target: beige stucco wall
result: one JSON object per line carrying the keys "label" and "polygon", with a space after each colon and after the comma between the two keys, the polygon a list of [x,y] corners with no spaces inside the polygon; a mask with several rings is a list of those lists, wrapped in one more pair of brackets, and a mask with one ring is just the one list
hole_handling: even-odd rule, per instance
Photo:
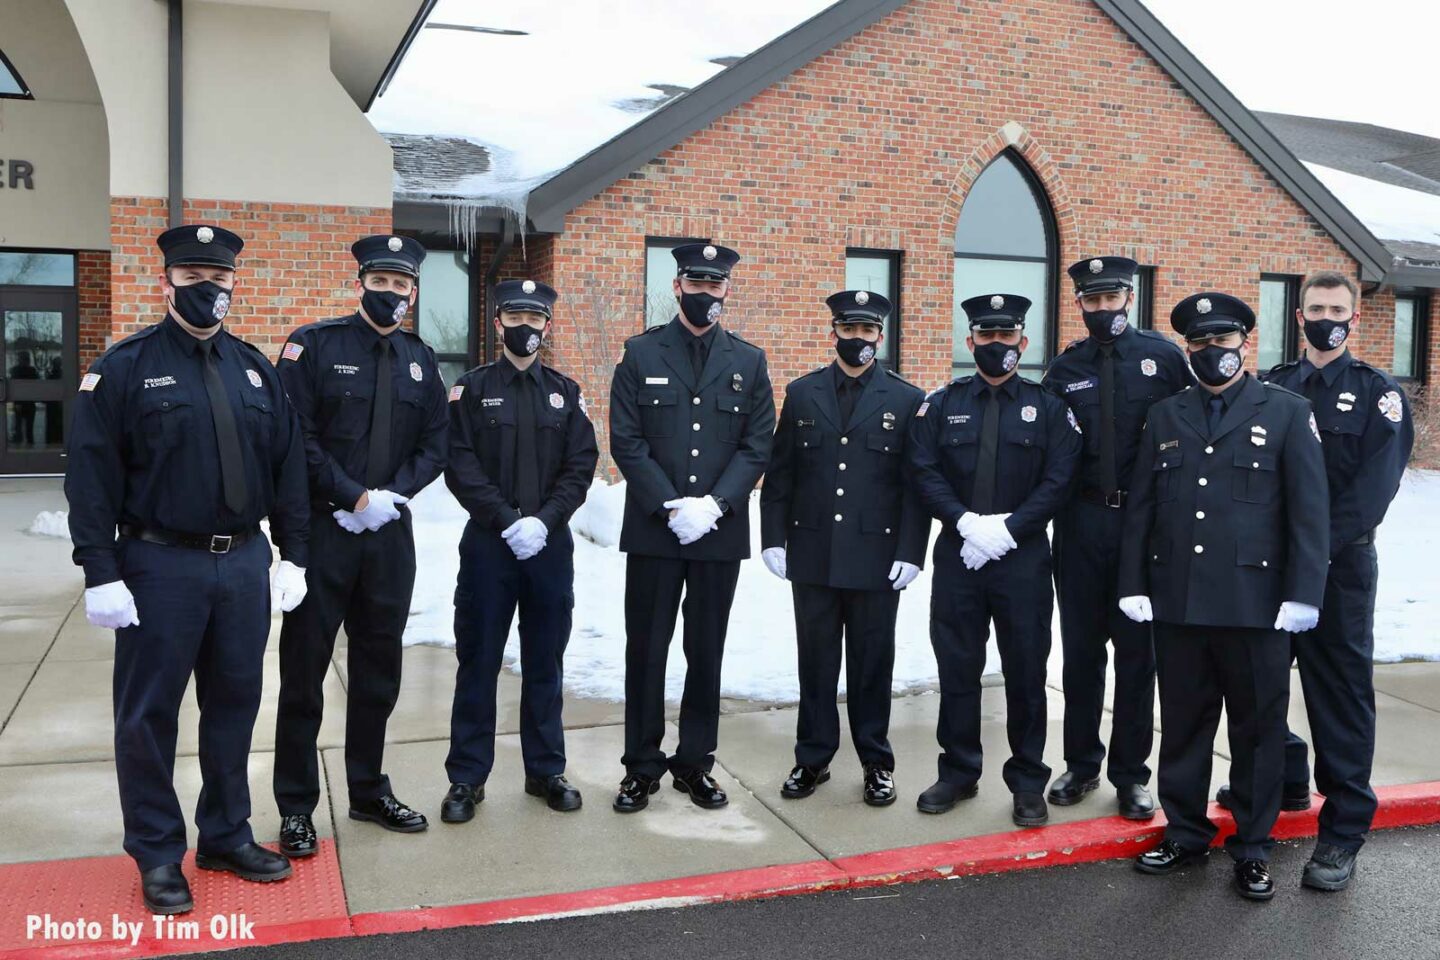
{"label": "beige stucco wall", "polygon": [[[84,49],[63,4],[52,0],[0,0],[0,45],[36,99],[32,100],[0,99],[0,237],[0,246],[70,249],[109,249],[108,153],[105,116]],[[22,160],[34,166],[33,189],[9,188],[11,161]]]}

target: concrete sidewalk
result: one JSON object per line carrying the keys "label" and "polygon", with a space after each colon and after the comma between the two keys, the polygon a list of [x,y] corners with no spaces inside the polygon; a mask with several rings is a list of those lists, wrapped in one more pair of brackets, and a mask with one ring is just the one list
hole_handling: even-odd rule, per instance
{"label": "concrete sidewalk", "polygon": [[[891,721],[901,799],[891,809],[868,809],[860,800],[860,766],[847,742],[832,767],[834,779],[809,800],[785,801],[778,790],[792,763],[795,711],[787,706],[730,702],[722,720],[716,776],[732,797],[728,809],[702,812],[667,784],[644,813],[622,818],[608,807],[622,772],[622,705],[575,699],[565,704],[570,778],[585,794],[586,807],[574,814],[558,815],[523,793],[518,734],[519,678],[503,673],[497,765],[475,821],[454,827],[439,821],[455,661],[453,651],[425,646],[407,649],[401,699],[390,724],[386,766],[399,796],[431,817],[431,828],[420,835],[398,835],[345,818],[343,746],[346,664],[342,637],[326,687],[326,716],[320,740],[327,791],[317,812],[317,828],[336,843],[346,905],[351,914],[542,896],[616,885],[848,857],[870,852],[1014,831],[1000,769],[1006,748],[1003,689],[990,686],[984,695],[986,768],[978,798],[939,818],[918,813],[913,799],[935,777],[937,695],[897,698]],[[111,745],[110,687],[112,636],[84,623],[81,574],[69,561],[69,542],[21,532],[40,509],[64,509],[57,481],[0,481],[0,854],[0,864],[111,856],[121,853],[121,824]],[[1440,663],[1377,666],[1379,737],[1374,780],[1377,786],[1440,779]],[[250,766],[256,837],[272,841],[279,827],[270,791],[278,678],[276,618],[266,662],[266,686]],[[184,808],[192,810],[200,787],[192,691],[181,719],[176,779]],[[1076,807],[1052,809],[1052,824],[1113,815],[1114,793],[1104,788]],[[1057,773],[1063,770],[1060,729],[1063,706],[1058,667],[1053,668],[1047,760]],[[1217,785],[1228,777],[1228,748],[1222,727],[1212,778]],[[1307,727],[1297,677],[1292,694],[1291,722],[1303,735]]]}

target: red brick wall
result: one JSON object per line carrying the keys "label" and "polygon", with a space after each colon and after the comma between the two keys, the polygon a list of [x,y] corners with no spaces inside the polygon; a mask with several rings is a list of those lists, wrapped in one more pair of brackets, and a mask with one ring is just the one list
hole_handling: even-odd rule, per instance
{"label": "red brick wall", "polygon": [[[914,0],[702,129],[574,210],[554,243],[552,272],[561,279],[556,363],[583,381],[591,398],[604,397],[622,338],[643,328],[645,236],[707,236],[741,251],[726,322],[766,349],[777,385],[828,360],[828,315],[822,299],[843,285],[846,246],[903,249],[904,376],[929,389],[950,376],[954,227],[969,186],[998,152],[1010,145],[1036,170],[1055,213],[1061,265],[1098,253],[1124,254],[1156,266],[1155,325],[1164,331],[1173,304],[1204,287],[1231,292],[1258,305],[1261,273],[1301,274],[1324,267],[1354,273],[1357,265],[1159,66],[1088,0],[1031,0],[1022,6],[1003,0]],[[565,347],[565,329],[603,323],[615,348]],[[1061,310],[1060,344],[1084,332],[1074,308]],[[1068,280],[1061,272],[1058,295],[1068,301]],[[603,403],[590,406],[603,423]]]}
{"label": "red brick wall", "polygon": [[111,333],[111,296],[110,255],[108,251],[79,251],[77,258],[78,332],[78,368],[82,371],[88,370],[90,364],[109,346]]}
{"label": "red brick wall", "polygon": [[[392,227],[391,209],[205,200],[186,200],[185,221],[215,223],[239,234],[246,242],[240,257],[235,304],[227,321],[228,330],[274,356],[290,331],[303,324],[351,312],[357,300],[351,285],[357,271],[349,247],[360,236],[388,232]],[[116,341],[163,316],[164,307],[158,284],[163,262],[154,240],[167,226],[167,201],[160,198],[111,197],[111,335]]]}

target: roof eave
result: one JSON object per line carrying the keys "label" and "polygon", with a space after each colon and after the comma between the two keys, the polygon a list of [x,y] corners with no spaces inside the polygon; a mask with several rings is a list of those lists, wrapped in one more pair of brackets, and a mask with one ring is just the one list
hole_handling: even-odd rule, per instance
{"label": "roof eave", "polygon": [[439,0],[422,0],[421,5],[402,39],[362,107],[362,112],[368,113],[375,101],[385,90],[400,66],[419,32]]}

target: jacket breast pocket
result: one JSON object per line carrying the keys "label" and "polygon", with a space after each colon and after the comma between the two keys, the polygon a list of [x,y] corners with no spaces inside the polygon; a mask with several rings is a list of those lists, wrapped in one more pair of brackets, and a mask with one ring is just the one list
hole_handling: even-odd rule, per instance
{"label": "jacket breast pocket", "polygon": [[947,429],[942,434],[940,440],[940,459],[954,469],[965,471],[974,469],[978,455],[978,426],[970,424]]}
{"label": "jacket breast pocket", "polygon": [[675,431],[677,392],[673,387],[641,387],[637,397],[643,434],[648,438],[661,438],[673,436]]}
{"label": "jacket breast pocket", "polygon": [[719,421],[717,435],[723,442],[738,443],[744,433],[746,418],[744,395],[731,391],[729,395],[723,394],[716,397],[715,408]]}
{"label": "jacket breast pocket", "polygon": [[263,451],[268,450],[272,444],[274,436],[276,416],[273,403],[267,395],[260,391],[245,391],[242,396],[247,430],[251,431],[253,447]]}
{"label": "jacket breast pocket", "polygon": [[359,381],[334,379],[325,384],[322,396],[326,421],[322,432],[325,437],[337,439],[355,439],[364,435],[369,427],[371,398],[367,391],[359,389]]}
{"label": "jacket breast pocket", "polygon": [[174,394],[166,395],[147,396],[142,406],[142,423],[147,447],[153,451],[170,450],[180,445],[183,440],[194,428],[195,410],[189,398]]}
{"label": "jacket breast pocket", "polygon": [[1156,502],[1167,502],[1175,499],[1180,481],[1179,469],[1183,461],[1182,453],[1176,449],[1157,455],[1152,467]]}
{"label": "jacket breast pocket", "polygon": [[800,422],[795,429],[794,438],[794,449],[796,453],[803,461],[808,463],[818,456],[825,446],[825,435],[813,419]]}
{"label": "jacket breast pocket", "polygon": [[1248,503],[1267,504],[1274,500],[1279,484],[1279,477],[1276,467],[1276,453],[1268,451],[1238,451],[1233,456],[1233,481],[1232,495],[1235,500]]}

